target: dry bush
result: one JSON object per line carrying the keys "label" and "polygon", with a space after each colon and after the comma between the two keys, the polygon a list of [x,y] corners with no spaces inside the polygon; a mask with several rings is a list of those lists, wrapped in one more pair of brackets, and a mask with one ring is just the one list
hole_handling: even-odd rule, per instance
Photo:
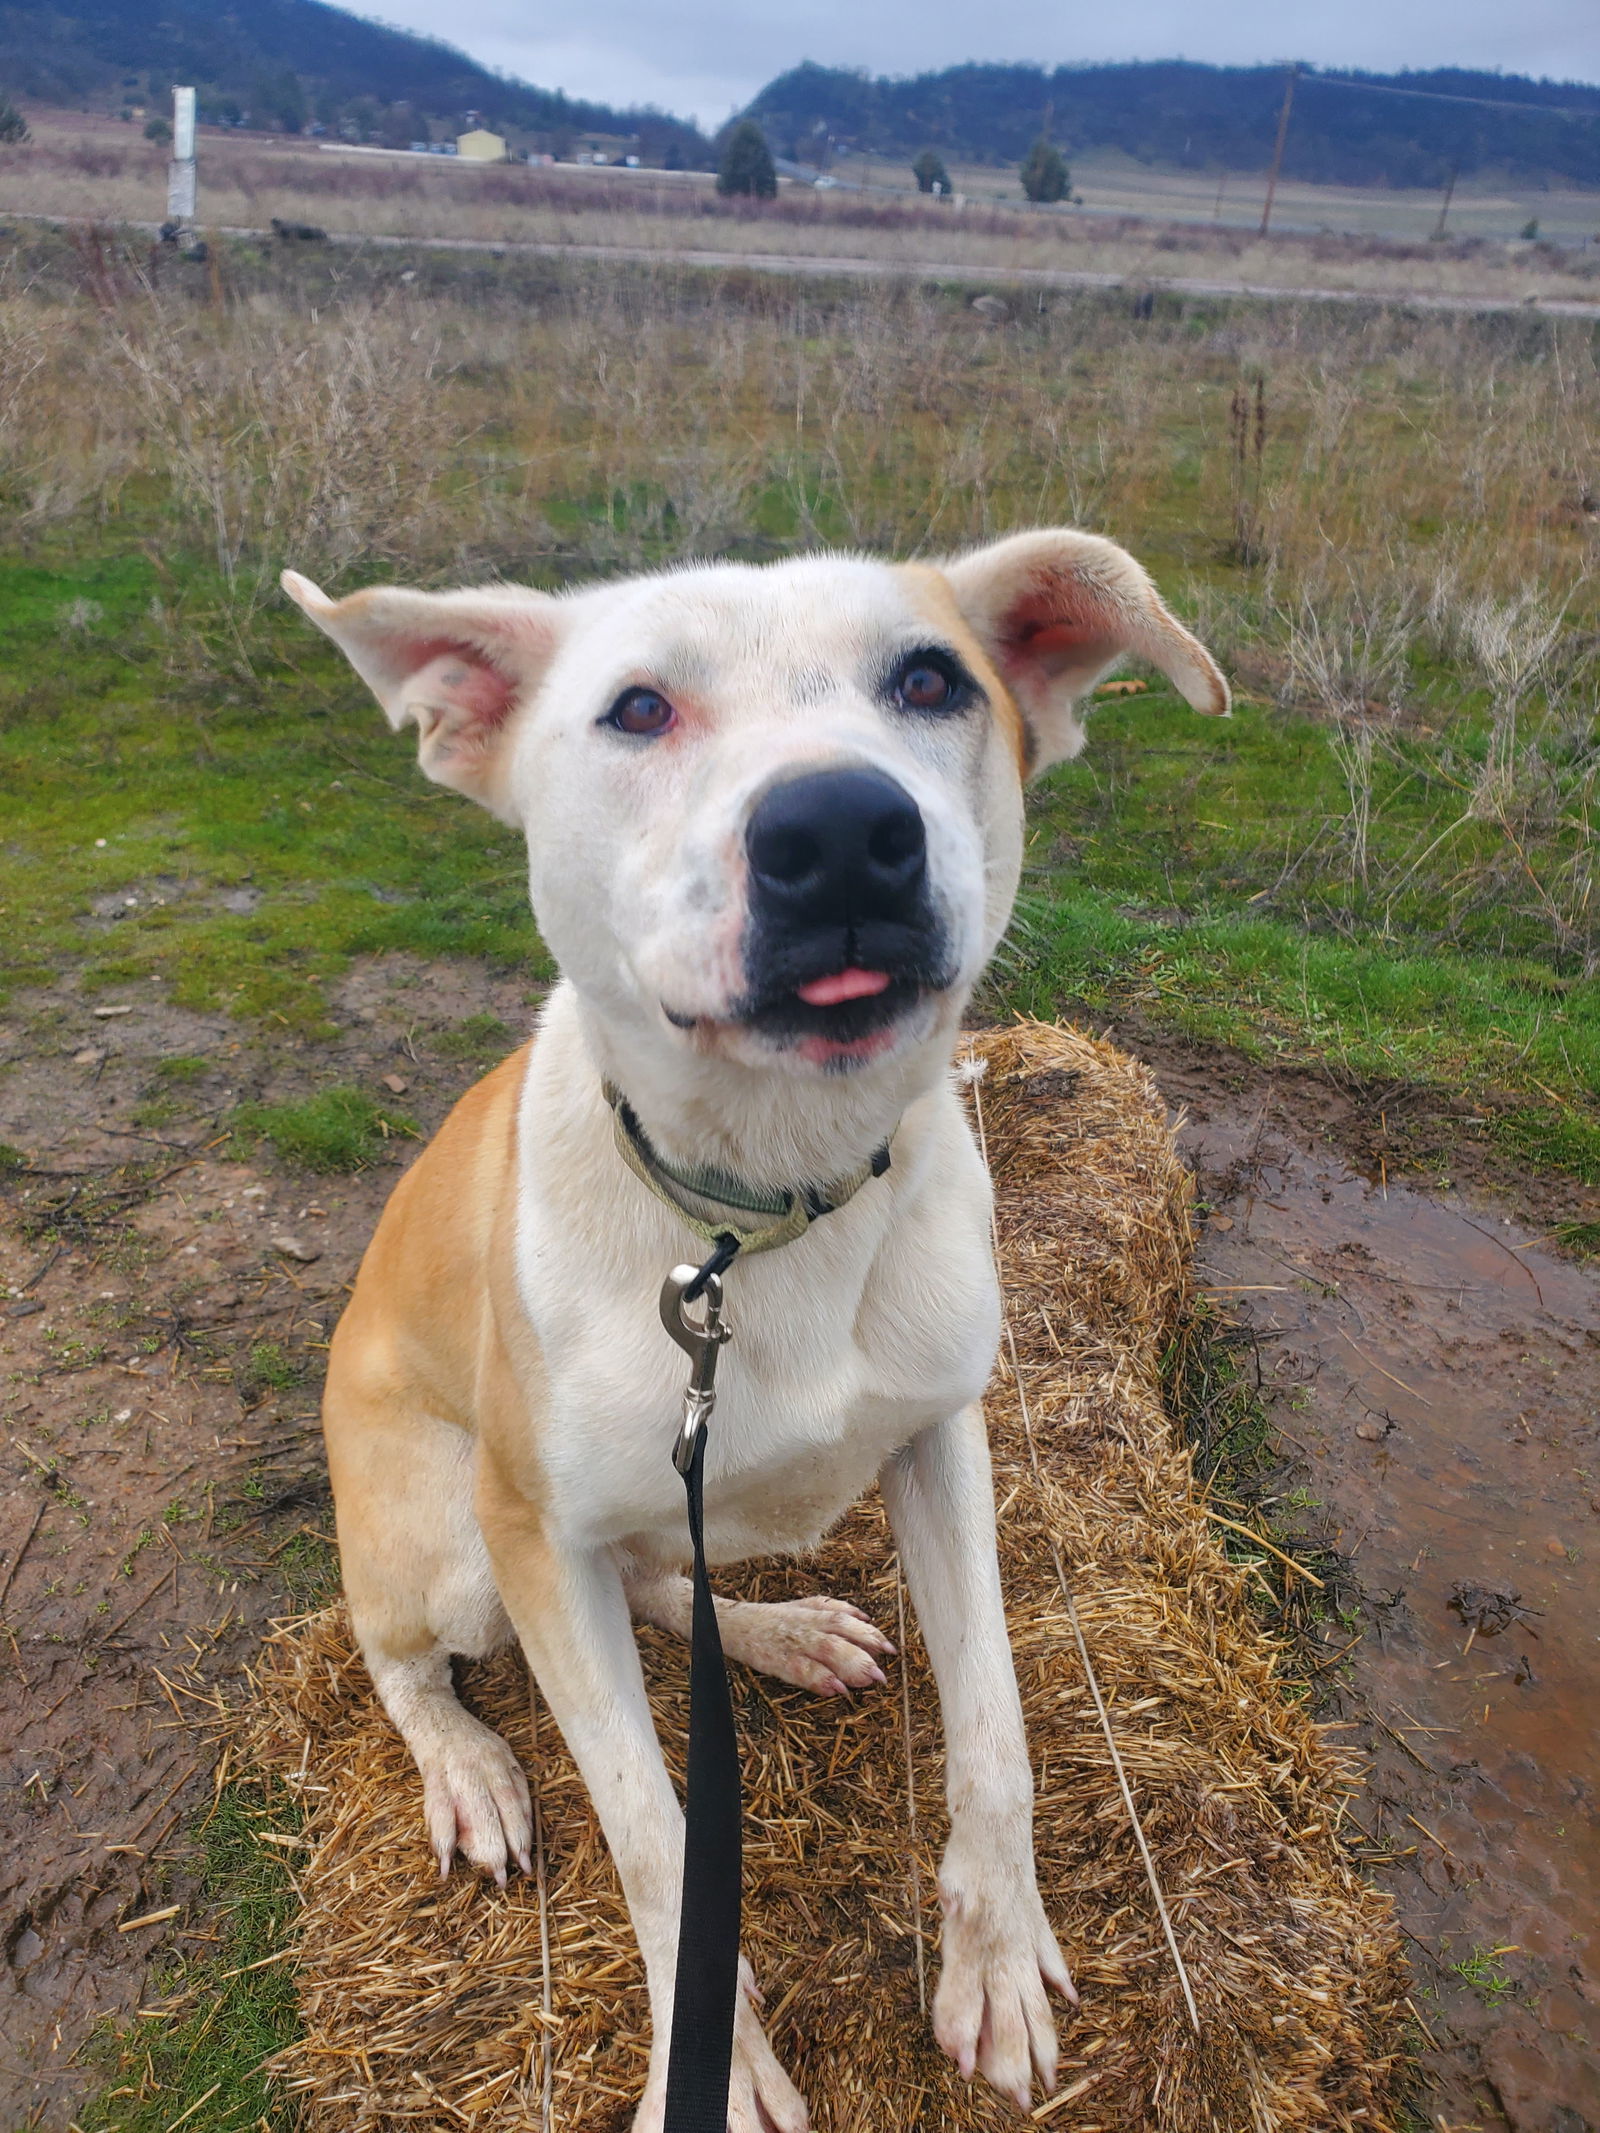
{"label": "dry bush", "polygon": [[245,311],[220,322],[163,304],[152,296],[110,339],[117,385],[132,395],[142,417],[145,450],[169,475],[175,504],[193,525],[206,527],[219,572],[231,590],[258,599],[281,557],[292,550],[307,566],[336,576],[356,559],[402,561],[423,546],[445,510],[463,437],[459,408],[445,389],[437,335],[399,314],[368,306],[348,306],[322,322]]}

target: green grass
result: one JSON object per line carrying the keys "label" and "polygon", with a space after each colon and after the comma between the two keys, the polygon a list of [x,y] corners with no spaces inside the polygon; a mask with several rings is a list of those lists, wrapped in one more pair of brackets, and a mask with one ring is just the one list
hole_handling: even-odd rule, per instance
{"label": "green grass", "polygon": [[220,1932],[220,1946],[203,1960],[179,1961],[147,1991],[146,2005],[170,2008],[164,2017],[147,2016],[101,2034],[94,2051],[104,2075],[104,2088],[76,2117],[84,2133],[165,2133],[179,2119],[208,2133],[291,2133],[299,2114],[259,2071],[263,2060],[292,2040],[297,2016],[292,1963],[266,1961],[285,1945],[294,1919],[294,1898],[280,1848],[259,1841],[263,1834],[292,1834],[299,1820],[282,1794],[227,1787],[198,1838],[203,1864],[196,1920]]}
{"label": "green grass", "polygon": [[381,1105],[358,1088],[336,1084],[299,1101],[274,1104],[248,1103],[238,1106],[229,1118],[237,1153],[244,1153],[264,1140],[289,1165],[320,1173],[355,1172],[368,1166],[393,1136],[415,1138],[419,1131],[414,1119],[390,1106]]}
{"label": "green grass", "polygon": [[253,1344],[234,1366],[234,1381],[242,1399],[248,1404],[257,1401],[268,1391],[285,1392],[301,1380],[303,1373],[300,1365],[277,1341],[261,1341]]}
{"label": "green grass", "polygon": [[1451,1965],[1451,1971],[1481,1995],[1490,2007],[1496,2007],[1517,1994],[1519,1984],[1504,1967],[1499,1958],[1512,1950],[1505,1948],[1475,1947],[1467,1957]]}
{"label": "green grass", "polygon": [[[224,628],[218,588],[195,571],[180,611],[155,563],[141,552],[48,566],[0,557],[0,787],[6,791],[6,835],[0,846],[0,985],[42,981],[62,966],[76,967],[90,991],[161,980],[177,1002],[313,1037],[329,1034],[325,988],[360,954],[406,949],[424,958],[463,953],[546,976],[550,967],[527,912],[523,858],[515,840],[481,813],[430,788],[343,663],[296,622],[274,616],[254,630],[246,656]],[[63,643],[62,616],[89,600],[98,616]],[[114,922],[95,916],[96,902],[136,898]]]}
{"label": "green grass", "polygon": [[[1353,1077],[1428,1082],[1486,1098],[1486,1130],[1525,1165],[1600,1183],[1600,982],[1563,970],[1525,896],[1453,900],[1427,870],[1398,896],[1364,895],[1330,826],[1343,801],[1326,725],[1247,704],[1221,729],[1157,687],[1150,695],[1099,706],[1085,756],[1047,776],[1033,804],[1030,861],[1014,924],[991,986],[997,1004],[1050,1015],[1064,999],[1097,1012],[1137,1011],[1192,1039],[1227,1043],[1259,1059],[1334,1067]],[[1375,808],[1371,864],[1403,875],[1407,853],[1431,837],[1442,812],[1429,761],[1400,752],[1386,765]],[[1499,834],[1471,823],[1457,846]],[[1451,876],[1471,870],[1459,848]]]}
{"label": "green grass", "polygon": [[466,1018],[436,1039],[436,1048],[445,1055],[480,1063],[504,1058],[515,1048],[518,1040],[514,1032],[498,1017],[488,1013],[479,1013]]}
{"label": "green grass", "polygon": [[197,1081],[212,1070],[212,1063],[205,1058],[182,1055],[174,1055],[161,1059],[153,1070],[162,1079],[184,1083]]}
{"label": "green grass", "polygon": [[[328,1035],[328,987],[360,953],[467,954],[538,976],[551,970],[526,908],[522,856],[512,833],[425,782],[341,662],[291,618],[258,618],[246,645],[224,631],[218,588],[196,572],[180,620],[168,579],[144,550],[46,565],[0,558],[0,779],[8,793],[7,837],[0,847],[0,923],[13,984],[75,968],[88,990],[160,981],[179,1004],[229,1010],[266,1032]],[[1325,723],[1245,703],[1227,726],[1195,717],[1162,686],[1096,708],[1088,753],[1046,777],[1032,799],[1030,861],[1015,922],[989,991],[995,1007],[1113,1014],[1131,1009],[1186,1037],[1232,1045],[1257,1058],[1477,1093],[1488,1135],[1518,1164],[1600,1184],[1600,985],[1566,968],[1529,896],[1462,892],[1504,859],[1497,827],[1457,820],[1476,730],[1470,705],[1456,704],[1448,751],[1418,730],[1381,750],[1374,772],[1369,881],[1359,879],[1342,825],[1348,797]],[[331,1089],[301,1105],[245,1108],[231,1119],[238,1148],[267,1139],[284,1161],[309,1169],[358,1169],[410,1121],[353,1090]],[[445,1038],[444,1051],[488,1061],[515,1041],[495,1016],[476,1015]],[[1450,869],[1406,869],[1450,819]],[[1452,677],[1420,668],[1413,678],[1424,706],[1450,696]],[[156,1071],[178,1086],[207,1072],[205,1060],[173,1058]],[[172,1119],[153,1091],[147,1121]]]}

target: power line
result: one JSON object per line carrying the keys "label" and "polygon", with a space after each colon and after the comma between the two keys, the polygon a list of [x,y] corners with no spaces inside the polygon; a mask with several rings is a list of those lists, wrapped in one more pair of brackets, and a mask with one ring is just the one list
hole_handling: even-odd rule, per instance
{"label": "power line", "polygon": [[1374,94],[1468,105],[1542,117],[1553,116],[1600,121],[1600,101],[1590,107],[1558,107],[1527,101],[1499,100],[1448,93],[1401,88],[1377,82],[1338,77],[1314,72],[1305,74],[1301,78],[1308,83],[1329,85]]}

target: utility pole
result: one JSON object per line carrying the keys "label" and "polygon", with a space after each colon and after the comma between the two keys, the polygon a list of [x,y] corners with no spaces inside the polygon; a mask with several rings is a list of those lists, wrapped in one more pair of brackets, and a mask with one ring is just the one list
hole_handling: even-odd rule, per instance
{"label": "utility pole", "polygon": [[1447,220],[1459,171],[1459,163],[1453,163],[1450,169],[1439,215],[1432,234],[1433,241],[1442,241],[1445,235]]}
{"label": "utility pole", "polygon": [[168,176],[167,221],[176,238],[192,242],[197,204],[196,166],[196,90],[192,87],[175,87],[173,91],[173,147]]}
{"label": "utility pole", "polygon": [[1267,234],[1283,159],[1295,87],[1300,68],[1296,62],[1288,70],[1283,101],[1280,112],[1273,158],[1269,174],[1266,195],[1258,234],[1263,237]]}

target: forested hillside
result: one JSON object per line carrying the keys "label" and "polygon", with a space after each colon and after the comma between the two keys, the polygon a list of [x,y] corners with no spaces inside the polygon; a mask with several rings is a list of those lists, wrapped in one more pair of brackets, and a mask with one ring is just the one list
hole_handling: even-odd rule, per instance
{"label": "forested hillside", "polygon": [[198,86],[203,115],[299,129],[311,122],[333,126],[350,115],[361,132],[407,132],[411,115],[455,121],[469,108],[491,120],[553,134],[583,129],[626,135],[645,133],[658,155],[673,144],[691,161],[703,158],[707,145],[693,127],[659,114],[615,111],[501,77],[447,44],[367,21],[318,0],[253,0],[220,6],[199,0],[0,0],[0,89],[57,103],[113,102],[121,96],[161,99],[174,81]]}
{"label": "forested hillside", "polygon": [[[853,146],[909,157],[927,146],[974,161],[1017,162],[1046,125],[1067,152],[1117,148],[1144,162],[1194,169],[1255,170],[1270,160],[1284,86],[1284,67],[1217,67],[1174,61],[1090,66],[965,65],[913,77],[886,78],[806,63],[774,79],[751,104],[779,153],[810,161],[828,135]],[[1517,178],[1600,185],[1600,87],[1449,69],[1387,76],[1361,75],[1356,89],[1306,69],[1297,82],[1284,171],[1293,178],[1347,184],[1434,185],[1446,171],[1503,170]]]}

